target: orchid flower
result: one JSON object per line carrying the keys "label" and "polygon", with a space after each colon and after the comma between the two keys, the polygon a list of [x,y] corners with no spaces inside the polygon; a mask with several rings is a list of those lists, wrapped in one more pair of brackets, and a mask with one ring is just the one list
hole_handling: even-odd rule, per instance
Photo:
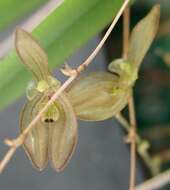
{"label": "orchid flower", "polygon": [[[75,114],[73,108],[68,99],[65,93],[61,93],[59,97],[48,109],[42,116],[40,120],[28,134],[24,142],[24,148],[28,156],[32,162],[35,167],[40,170],[44,169],[49,159],[51,161],[52,167],[58,171],[61,171],[66,165],[71,156],[76,145],[77,139],[77,122]],[[41,110],[50,99],[55,92],[60,86],[60,82],[56,79],[52,77],[48,67],[48,59],[46,54],[39,44],[30,34],[25,31],[21,29],[17,29],[16,33],[15,44],[17,53],[20,58],[22,62],[32,73],[35,79],[33,83],[27,88],[27,93],[28,101],[25,105],[21,114],[20,129],[22,134],[22,132]]]}
{"label": "orchid flower", "polygon": [[96,72],[88,74],[84,76],[80,76],[67,90],[68,95],[71,102],[75,110],[77,117],[82,120],[94,121],[98,121],[107,119],[114,116],[120,112],[127,105],[129,97],[131,96],[131,92],[136,81],[138,77],[138,71],[143,59],[147,52],[156,34],[158,28],[159,22],[160,12],[160,8],[157,4],[147,16],[138,23],[134,28],[131,35],[129,47],[129,51],[127,59],[118,59],[114,61],[110,64],[108,68],[111,73],[107,72]]}

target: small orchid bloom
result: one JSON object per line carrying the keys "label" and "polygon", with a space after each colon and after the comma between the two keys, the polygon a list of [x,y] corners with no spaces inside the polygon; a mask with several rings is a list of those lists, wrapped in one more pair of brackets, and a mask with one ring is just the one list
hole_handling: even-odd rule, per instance
{"label": "small orchid bloom", "polygon": [[132,89],[138,76],[138,72],[142,61],[148,50],[156,34],[158,28],[159,22],[160,12],[160,8],[157,4],[147,16],[138,23],[133,30],[131,35],[128,56],[126,60],[120,59],[115,60],[110,64],[108,68],[111,73],[107,72],[97,72],[88,74],[84,76],[80,76],[80,78],[74,82],[72,86],[67,89],[68,96],[75,110],[77,117],[82,120],[94,121],[98,121],[107,119],[114,116],[120,112],[127,104],[129,98],[131,94]]}
{"label": "small orchid bloom", "polygon": [[[48,109],[42,116],[39,122],[33,128],[28,134],[24,142],[24,148],[28,156],[32,162],[35,167],[40,170],[44,169],[49,159],[52,165],[55,170],[60,171],[66,166],[75,148],[77,140],[77,122],[75,114],[73,108],[68,99],[65,93],[61,93],[59,97]],[[55,92],[60,86],[60,82],[51,76],[48,66],[48,59],[46,54],[39,44],[30,34],[25,31],[21,29],[17,29],[16,34],[15,42],[16,48],[17,53],[20,58],[22,62],[32,73],[35,79],[36,80],[28,85],[27,92],[28,101],[24,107],[21,116],[20,127],[21,133],[36,116],[50,99]]]}

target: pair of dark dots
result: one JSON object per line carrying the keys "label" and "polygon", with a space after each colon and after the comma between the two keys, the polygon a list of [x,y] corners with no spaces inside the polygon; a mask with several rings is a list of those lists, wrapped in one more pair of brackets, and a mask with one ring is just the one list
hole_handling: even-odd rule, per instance
{"label": "pair of dark dots", "polygon": [[51,118],[47,118],[43,121],[46,123],[53,123],[55,121]]}

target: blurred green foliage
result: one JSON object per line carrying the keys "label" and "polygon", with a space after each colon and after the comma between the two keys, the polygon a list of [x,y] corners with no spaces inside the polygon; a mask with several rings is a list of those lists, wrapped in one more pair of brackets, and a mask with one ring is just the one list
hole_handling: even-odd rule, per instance
{"label": "blurred green foliage", "polygon": [[4,29],[13,24],[27,15],[38,8],[41,5],[46,2],[48,1],[46,0],[35,0],[31,1],[11,0],[0,0],[0,31],[2,32]]}

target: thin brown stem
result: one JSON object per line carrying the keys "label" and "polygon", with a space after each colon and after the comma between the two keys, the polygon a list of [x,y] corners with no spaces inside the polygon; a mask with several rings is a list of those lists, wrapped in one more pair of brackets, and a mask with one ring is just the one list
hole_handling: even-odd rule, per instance
{"label": "thin brown stem", "polygon": [[[117,120],[122,126],[126,131],[126,132],[130,133],[131,124],[130,126],[130,124],[124,116],[120,113],[116,115],[116,118]],[[137,142],[140,142],[141,140],[140,135],[139,137],[136,133],[136,138]]]}
{"label": "thin brown stem", "polygon": [[[157,175],[159,173],[160,169],[160,168],[162,161],[161,157],[159,156],[154,157],[150,156],[149,152],[150,144],[146,139],[142,139],[137,133],[136,136],[136,148],[139,155],[142,159],[144,163],[152,175],[153,176]],[[131,126],[124,116],[120,113],[116,115],[116,118],[121,125],[126,131],[128,133],[130,133],[131,127]],[[159,158],[160,162],[156,162],[154,161],[156,157]]]}
{"label": "thin brown stem", "polygon": [[132,93],[128,103],[129,115],[131,128],[130,132],[131,148],[131,154],[130,152],[131,157],[131,161],[130,166],[131,164],[130,173],[130,181],[129,188],[130,190],[134,190],[135,189],[136,169],[136,121],[134,105],[133,92]]}
{"label": "thin brown stem", "polygon": [[18,147],[11,147],[8,151],[3,159],[0,164],[0,171],[3,171],[5,167],[14,154],[17,148]]}
{"label": "thin brown stem", "polygon": [[8,145],[10,146],[10,150],[7,153],[4,158],[0,163],[0,172],[2,172],[5,167],[10,160],[13,154],[15,153],[16,149],[22,145],[24,141],[26,136],[30,130],[34,127],[41,117],[42,115],[52,104],[64,90],[71,84],[84,69],[88,66],[98,53],[102,47],[113,29],[123,12],[127,5],[129,1],[130,0],[125,0],[125,1],[113,21],[106,33],[98,45],[94,50],[90,56],[77,68],[75,73],[73,74],[75,75],[70,76],[68,80],[57,90],[49,101],[30,123],[27,127],[16,139],[12,140],[8,140]]}
{"label": "thin brown stem", "polygon": [[[130,122],[131,128],[129,135],[130,139],[131,146],[130,157],[130,175],[129,186],[129,190],[134,190],[135,188],[136,169],[136,118],[134,104],[133,96],[133,92],[132,90],[131,96],[128,103],[129,115]],[[124,12],[123,17],[123,58],[126,59],[127,59],[128,55],[129,42],[130,30],[130,9],[131,8],[127,7]]]}
{"label": "thin brown stem", "polygon": [[131,8],[127,7],[124,12],[123,15],[123,50],[122,57],[126,59],[128,55],[129,44],[130,28],[130,9]]}

